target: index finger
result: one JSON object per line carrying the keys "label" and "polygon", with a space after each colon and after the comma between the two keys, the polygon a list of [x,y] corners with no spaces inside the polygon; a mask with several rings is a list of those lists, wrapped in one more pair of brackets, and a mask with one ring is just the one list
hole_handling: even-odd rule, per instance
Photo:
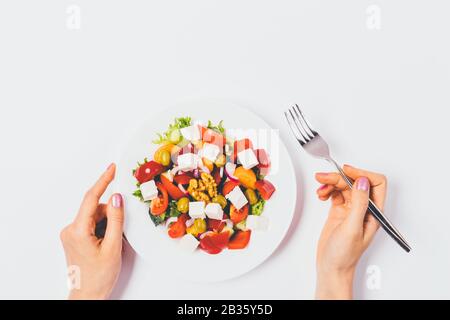
{"label": "index finger", "polygon": [[331,185],[335,187],[337,189],[341,191],[348,189],[349,189],[348,185],[346,183],[339,173],[331,172],[329,173],[316,173],[315,177],[318,182],[325,185]]}
{"label": "index finger", "polygon": [[371,186],[371,198],[376,205],[383,211],[386,196],[387,188],[387,178],[382,174],[372,172],[350,166],[351,165],[344,165],[343,169],[346,175],[355,180],[359,177],[364,176],[368,178]]}
{"label": "index finger", "polygon": [[107,169],[100,177],[94,185],[86,193],[75,221],[89,221],[95,216],[100,199],[113,179],[115,175],[115,164],[111,164]]}
{"label": "index finger", "polygon": [[343,170],[347,176],[355,180],[360,177],[363,176],[368,178],[371,185],[371,187],[376,187],[381,185],[385,185],[387,182],[387,180],[385,176],[381,174],[372,172],[357,168],[351,166],[347,164],[343,166]]}

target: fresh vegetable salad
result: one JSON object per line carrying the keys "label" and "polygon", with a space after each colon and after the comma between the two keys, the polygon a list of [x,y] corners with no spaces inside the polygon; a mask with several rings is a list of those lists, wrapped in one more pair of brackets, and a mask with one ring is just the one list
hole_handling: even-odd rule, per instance
{"label": "fresh vegetable salad", "polygon": [[268,219],[262,215],[266,201],[270,199],[275,191],[273,184],[264,177],[270,172],[271,164],[269,154],[263,149],[254,149],[251,139],[233,140],[227,137],[222,121],[215,126],[210,121],[206,124],[193,124],[191,117],[185,117],[176,119],[153,143],[159,145],[151,160],[145,158],[133,171],[137,188],[133,195],[149,205],[149,215],[155,226],[164,225],[167,229],[168,236],[172,238],[180,238],[180,244],[185,250],[193,252],[198,248],[210,254],[217,254],[226,249],[245,249],[251,238],[252,231],[265,231],[268,227]]}

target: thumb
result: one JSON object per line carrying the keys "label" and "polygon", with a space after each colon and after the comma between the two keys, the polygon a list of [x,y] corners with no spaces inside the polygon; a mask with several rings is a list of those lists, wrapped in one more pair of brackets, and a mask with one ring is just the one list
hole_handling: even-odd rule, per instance
{"label": "thumb", "polygon": [[351,228],[356,230],[363,227],[364,220],[368,207],[369,198],[370,184],[368,178],[364,177],[360,177],[355,182],[352,190],[351,201],[351,209],[350,213],[348,217],[348,222]]}
{"label": "thumb", "polygon": [[114,193],[111,197],[106,210],[107,224],[103,245],[112,249],[117,248],[121,250],[122,242],[122,238],[124,219],[124,211],[123,198],[120,193]]}

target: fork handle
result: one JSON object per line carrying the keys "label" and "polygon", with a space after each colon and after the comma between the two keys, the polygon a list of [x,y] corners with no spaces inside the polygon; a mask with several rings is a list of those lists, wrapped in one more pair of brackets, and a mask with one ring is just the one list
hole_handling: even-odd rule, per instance
{"label": "fork handle", "polygon": [[[411,248],[408,244],[404,238],[400,233],[383,213],[373,202],[370,198],[368,208],[370,212],[380,224],[385,231],[407,252],[410,252]],[[348,177],[346,175],[342,169],[337,162],[330,158],[331,159],[326,159],[330,162],[336,167],[339,173],[347,184],[351,190],[353,188],[353,181]]]}

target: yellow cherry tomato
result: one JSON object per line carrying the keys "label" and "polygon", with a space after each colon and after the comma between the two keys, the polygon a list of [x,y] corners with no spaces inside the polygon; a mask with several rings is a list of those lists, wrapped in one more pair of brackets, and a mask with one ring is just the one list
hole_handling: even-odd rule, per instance
{"label": "yellow cherry tomato", "polygon": [[249,169],[245,169],[244,167],[240,166],[235,170],[234,175],[244,187],[249,188],[254,190],[255,188],[256,179],[256,175],[253,170]]}

